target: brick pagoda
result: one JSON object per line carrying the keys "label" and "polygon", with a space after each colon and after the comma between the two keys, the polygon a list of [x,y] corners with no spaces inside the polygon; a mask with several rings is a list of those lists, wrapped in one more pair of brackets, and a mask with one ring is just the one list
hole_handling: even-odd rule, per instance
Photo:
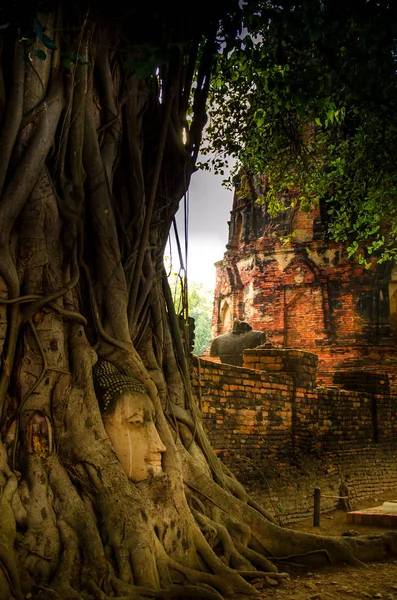
{"label": "brick pagoda", "polygon": [[[236,188],[229,224],[229,238],[223,260],[216,263],[217,273],[212,334],[213,338],[231,329],[234,317],[247,321],[253,328],[267,332],[267,341],[277,348],[296,348],[315,353],[319,359],[318,382],[326,384],[339,383],[334,378],[335,370],[361,370],[378,371],[382,369],[388,372],[392,390],[397,384],[397,266],[389,263],[378,264],[374,258],[370,269],[366,269],[353,258],[349,259],[344,245],[327,239],[327,212],[322,205],[308,213],[289,207],[276,218],[269,215],[264,204],[256,201],[266,191],[266,179],[259,181],[245,175],[244,185]],[[292,241],[285,243],[285,237],[293,232]]]}

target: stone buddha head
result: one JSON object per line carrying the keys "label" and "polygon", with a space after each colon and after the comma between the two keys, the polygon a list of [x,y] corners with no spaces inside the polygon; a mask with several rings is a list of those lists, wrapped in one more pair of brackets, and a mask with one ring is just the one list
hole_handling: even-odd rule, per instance
{"label": "stone buddha head", "polygon": [[121,374],[110,362],[100,360],[93,368],[93,372],[95,389],[102,415],[104,426],[118,458],[129,479],[135,482],[139,482],[162,473],[162,454],[166,451],[155,425],[155,412],[153,404],[146,392],[144,386],[134,377]]}

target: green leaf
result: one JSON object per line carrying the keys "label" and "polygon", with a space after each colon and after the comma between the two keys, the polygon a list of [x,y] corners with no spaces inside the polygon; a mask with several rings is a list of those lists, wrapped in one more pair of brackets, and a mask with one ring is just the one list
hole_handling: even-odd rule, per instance
{"label": "green leaf", "polygon": [[84,65],[88,65],[89,63],[89,62],[85,60],[78,54],[77,54],[73,56],[75,56],[75,58],[79,64]]}
{"label": "green leaf", "polygon": [[257,127],[261,127],[263,125],[265,118],[266,114],[264,110],[261,108],[257,110],[254,116],[254,117]]}
{"label": "green leaf", "polygon": [[49,49],[55,50],[56,46],[53,40],[43,32],[43,28],[40,22],[36,17],[33,21],[34,30],[38,39]]}
{"label": "green leaf", "polygon": [[35,48],[33,52],[36,57],[40,60],[44,61],[47,57],[47,55],[43,50],[36,48]]}
{"label": "green leaf", "polygon": [[62,64],[66,69],[71,70],[73,65],[77,63],[84,65],[86,65],[90,64],[90,63],[82,58],[79,54],[75,53],[74,54],[68,53],[62,53],[61,56],[61,60]]}
{"label": "green leaf", "polygon": [[124,67],[132,69],[137,77],[143,79],[147,79],[150,77],[152,77],[155,72],[156,66],[146,59],[135,58],[133,59],[129,59],[124,62]]}
{"label": "green leaf", "polygon": [[63,67],[67,69],[67,70],[71,70],[72,66],[75,64],[71,57],[67,56],[63,56],[61,62]]}
{"label": "green leaf", "polygon": [[43,29],[41,24],[36,17],[33,21],[34,30],[38,39],[41,41],[43,40]]}
{"label": "green leaf", "polygon": [[43,34],[42,37],[42,41],[45,46],[49,49],[54,50],[58,49],[57,48],[53,40],[52,40],[45,34]]}
{"label": "green leaf", "polygon": [[327,112],[327,119],[332,123],[334,122],[335,114],[334,110],[333,109],[329,109]]}

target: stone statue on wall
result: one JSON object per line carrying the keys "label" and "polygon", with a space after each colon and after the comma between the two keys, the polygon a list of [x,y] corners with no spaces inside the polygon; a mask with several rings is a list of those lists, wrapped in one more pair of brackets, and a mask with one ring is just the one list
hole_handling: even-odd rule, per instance
{"label": "stone statue on wall", "polygon": [[265,343],[266,339],[266,334],[261,331],[255,330],[246,322],[235,318],[232,330],[225,334],[219,336],[214,339],[210,348],[210,356],[219,356],[222,363],[238,366],[243,366],[243,350],[254,348]]}

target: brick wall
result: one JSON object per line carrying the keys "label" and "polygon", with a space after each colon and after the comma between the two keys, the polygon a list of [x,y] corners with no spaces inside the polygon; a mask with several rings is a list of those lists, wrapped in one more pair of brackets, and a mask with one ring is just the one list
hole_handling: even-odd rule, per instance
{"label": "brick wall", "polygon": [[[197,386],[201,385],[203,421],[215,452],[238,474],[247,470],[247,464],[242,464],[241,468],[234,465],[234,459],[237,454],[259,465],[269,457],[274,458],[284,455],[286,461],[291,452],[291,425],[292,415],[291,398],[293,391],[293,380],[283,375],[269,375],[265,377],[258,371],[213,362],[209,360],[200,360],[200,383],[197,376],[192,383],[197,396]],[[248,469],[255,474],[256,468],[251,464]]]}
{"label": "brick wall", "polygon": [[200,369],[195,362],[194,390],[197,396],[199,385],[201,390],[203,422],[215,451],[251,492],[283,523],[312,514],[313,494],[314,487],[322,487],[323,493],[322,510],[329,510],[337,505],[338,499],[325,496],[337,496],[342,481],[347,481],[353,501],[397,487],[397,396],[390,395],[384,373],[365,375],[360,379],[355,372],[339,373],[334,387],[315,387],[317,357],[310,353],[293,350],[259,349],[244,351],[245,363],[256,368],[235,367],[204,359],[200,360]]}

